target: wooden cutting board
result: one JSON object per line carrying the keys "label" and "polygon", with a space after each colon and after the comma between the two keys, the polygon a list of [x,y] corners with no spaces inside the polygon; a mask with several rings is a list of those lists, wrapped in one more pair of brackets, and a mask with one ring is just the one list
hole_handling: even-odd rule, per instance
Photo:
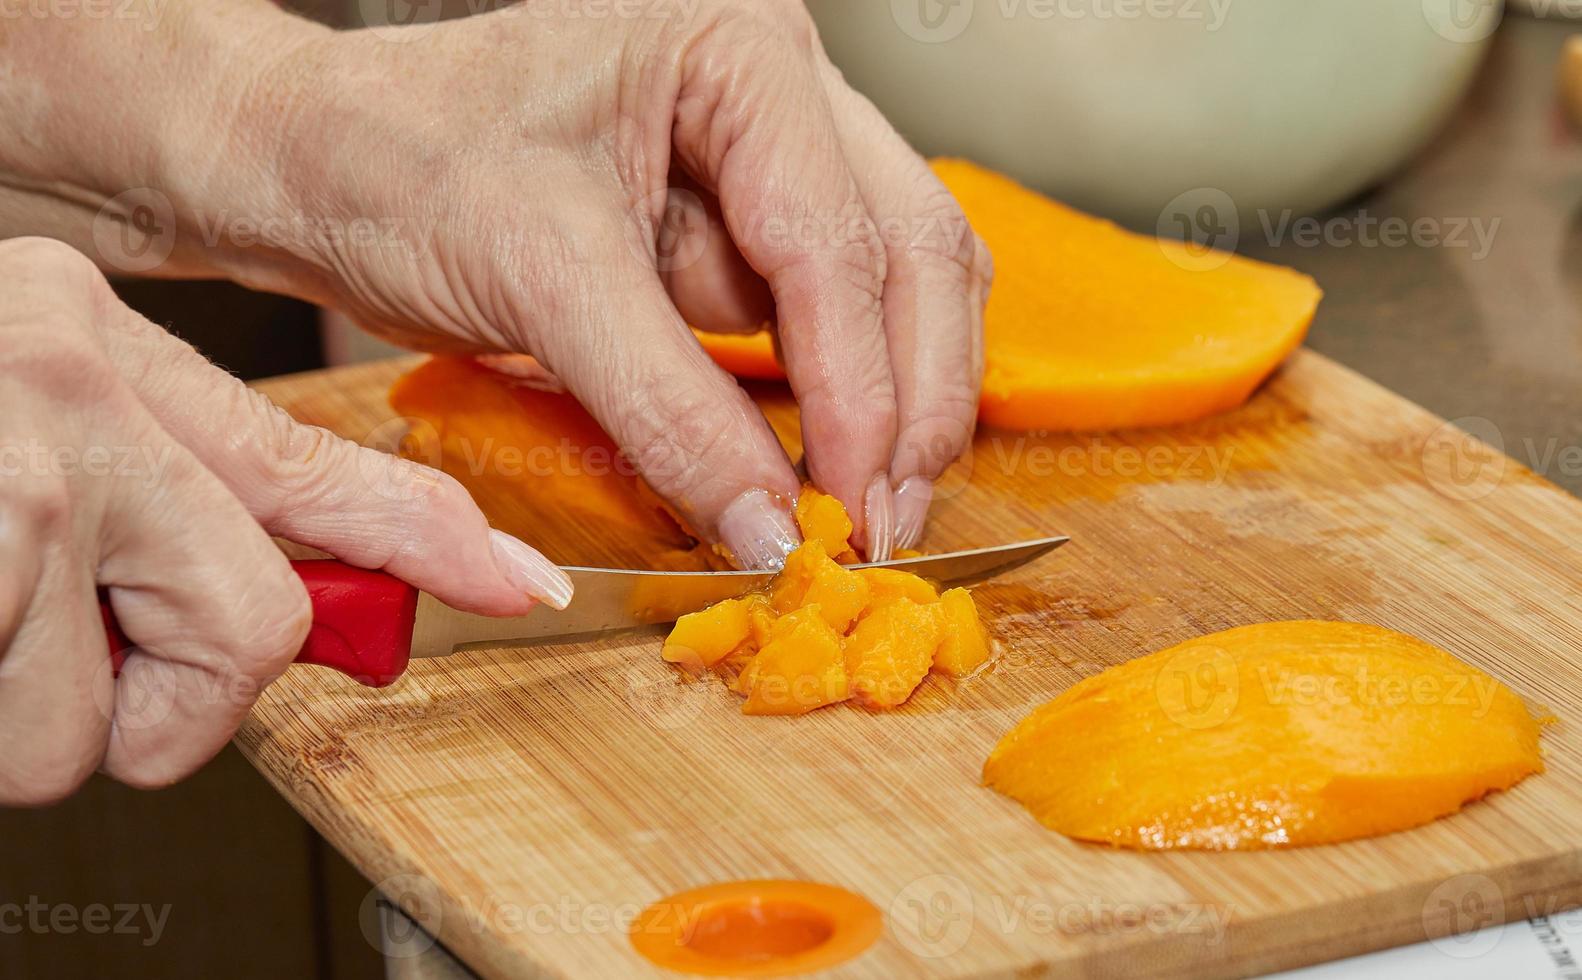
{"label": "wooden cutting board", "polygon": [[[1004,654],[995,671],[954,688],[931,680],[904,710],[880,717],[842,706],[798,719],[747,718],[719,683],[686,684],[660,659],[657,635],[419,662],[394,689],[370,692],[328,672],[296,667],[266,694],[237,738],[244,752],[322,833],[469,964],[484,975],[635,976],[653,971],[631,951],[623,926],[644,904],[704,883],[775,877],[830,882],[866,895],[887,917],[882,939],[835,976],[1212,975],[1269,971],[1554,911],[1582,901],[1582,503],[1361,376],[1304,351],[1241,411],[1186,428],[1093,437],[986,432],[943,489],[925,543],[937,551],[1064,531],[1074,543],[976,594]],[[1560,720],[1544,736],[1548,772],[1445,821],[1375,840],[1282,852],[1141,854],[1076,843],[1040,828],[1019,806],[979,786],[980,766],[995,741],[1027,712],[1086,675],[1200,633],[1287,617],[1371,621],[1420,636],[1487,670]],[[410,360],[276,379],[259,386],[301,419],[358,440],[391,431],[383,392]],[[770,387],[762,397],[775,425],[794,442],[789,401]],[[546,525],[541,540],[562,553],[574,530]],[[1477,951],[1445,941],[1451,955]]]}

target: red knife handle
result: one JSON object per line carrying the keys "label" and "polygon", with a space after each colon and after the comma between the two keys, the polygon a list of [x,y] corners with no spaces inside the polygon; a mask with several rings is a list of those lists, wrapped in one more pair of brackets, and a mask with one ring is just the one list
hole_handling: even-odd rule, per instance
{"label": "red knife handle", "polygon": [[[292,568],[301,578],[311,600],[313,616],[310,632],[294,662],[332,668],[370,687],[383,687],[393,682],[404,672],[409,660],[418,593],[415,588],[383,572],[362,569],[329,559],[291,561]],[[105,593],[101,589],[100,604],[115,670],[119,671],[127,649],[133,645],[119,627]]]}

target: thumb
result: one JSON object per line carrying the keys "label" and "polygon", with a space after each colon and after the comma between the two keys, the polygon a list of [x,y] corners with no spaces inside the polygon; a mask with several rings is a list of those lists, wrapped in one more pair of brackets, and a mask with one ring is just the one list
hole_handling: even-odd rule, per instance
{"label": "thumb", "polygon": [[158,422],[221,480],[270,534],[323,550],[352,565],[382,569],[456,607],[488,615],[524,615],[538,600],[561,609],[571,600],[572,583],[551,561],[524,543],[491,527],[464,488],[449,475],[342,439],[322,428],[300,424],[277,406],[207,360],[193,348],[122,306],[104,331],[108,353]]}

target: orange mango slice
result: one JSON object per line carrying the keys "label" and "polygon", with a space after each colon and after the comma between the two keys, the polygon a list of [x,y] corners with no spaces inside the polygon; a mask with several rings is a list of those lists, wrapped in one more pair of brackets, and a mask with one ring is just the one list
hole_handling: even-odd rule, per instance
{"label": "orange mango slice", "polygon": [[744,686],[748,693],[742,712],[751,715],[800,715],[819,707],[845,700],[848,695],[848,682],[840,637],[814,604],[784,616],[775,625],[768,642],[743,671]]}
{"label": "orange mango slice", "polygon": [[810,486],[805,486],[799,495],[795,510],[795,519],[805,542],[817,542],[829,557],[836,558],[850,551],[849,539],[853,529],[853,525],[842,504],[836,498],[826,495]]}
{"label": "orange mango slice", "polygon": [[562,563],[588,563],[632,567],[699,568],[715,564],[654,495],[595,420],[568,394],[541,390],[463,357],[434,357],[397,380],[388,395],[392,409],[409,419],[411,434],[401,446],[404,454],[442,468],[465,486],[495,527],[529,541],[539,540],[534,531],[548,523],[595,528],[573,551],[551,552],[548,557]]}
{"label": "orange mango slice", "polygon": [[829,557],[817,540],[805,542],[789,555],[781,571],[772,584],[770,596],[774,610],[781,615],[806,605],[817,604],[832,628],[844,633],[867,606],[869,595],[869,583],[857,572],[844,568]]}
{"label": "orange mango slice", "polygon": [[1541,771],[1540,726],[1514,693],[1491,676],[1418,639],[1372,625],[1298,620],[1258,624],[1199,637],[1086,678],[1028,716],[998,743],[984,767],[985,784],[1019,801],[1043,824],[1069,837],[1133,848],[1249,849],[1328,843],[1401,830],[1431,821]]}
{"label": "orange mango slice", "polygon": [[896,599],[904,599],[923,605],[939,601],[940,595],[936,588],[924,578],[902,570],[887,568],[863,568],[856,571],[869,585],[871,607]]}
{"label": "orange mango slice", "polygon": [[679,618],[663,645],[662,656],[666,661],[692,667],[710,667],[722,660],[750,638],[750,603],[745,599],[730,599],[715,604],[703,610],[687,614]]}
{"label": "orange mango slice", "polygon": [[[1076,211],[965,160],[939,159],[931,163],[993,255],[997,272],[985,314],[985,367],[979,417],[987,424],[1016,429],[1091,430],[1184,423],[1236,407],[1302,342],[1322,294],[1311,278],[1286,268],[1127,231],[1107,221]],[[702,344],[725,368],[747,377],[783,377],[767,332],[746,336],[703,335]]]}
{"label": "orange mango slice", "polygon": [[906,701],[931,667],[941,636],[941,623],[931,607],[899,598],[880,605],[865,615],[846,640],[844,650],[852,697],[865,706],[875,708],[893,708]]}
{"label": "orange mango slice", "polygon": [[933,670],[954,677],[964,677],[974,672],[989,660],[991,653],[989,641],[970,593],[960,587],[943,592],[936,608],[941,623],[941,641],[934,655]]}

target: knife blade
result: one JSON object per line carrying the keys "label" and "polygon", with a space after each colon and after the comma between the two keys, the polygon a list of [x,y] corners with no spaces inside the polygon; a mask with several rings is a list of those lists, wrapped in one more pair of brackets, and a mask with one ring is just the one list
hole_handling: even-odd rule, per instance
{"label": "knife blade", "polygon": [[[425,593],[419,597],[411,648],[412,658],[445,656],[457,650],[486,648],[666,623],[719,601],[768,588],[774,571],[670,572],[563,566],[575,586],[575,598],[565,611],[540,606],[524,617],[492,618],[456,610]],[[848,566],[852,568],[895,568],[952,585],[970,584],[1019,567],[1064,544],[1069,538],[1058,536],[993,547]]]}
{"label": "knife blade", "polygon": [[[565,611],[542,605],[523,617],[493,618],[457,610],[383,572],[357,568],[328,558],[291,561],[308,592],[313,608],[313,623],[296,663],[330,667],[370,687],[388,686],[404,672],[410,659],[445,656],[460,650],[516,646],[666,623],[716,602],[767,588],[775,573],[762,571],[674,572],[562,566],[575,585],[575,598]],[[1068,542],[1065,536],[1056,536],[999,546],[850,566],[854,568],[896,568],[952,585],[970,584],[1019,567]],[[120,629],[108,594],[101,591],[100,604],[109,649],[115,669],[137,650]]]}

